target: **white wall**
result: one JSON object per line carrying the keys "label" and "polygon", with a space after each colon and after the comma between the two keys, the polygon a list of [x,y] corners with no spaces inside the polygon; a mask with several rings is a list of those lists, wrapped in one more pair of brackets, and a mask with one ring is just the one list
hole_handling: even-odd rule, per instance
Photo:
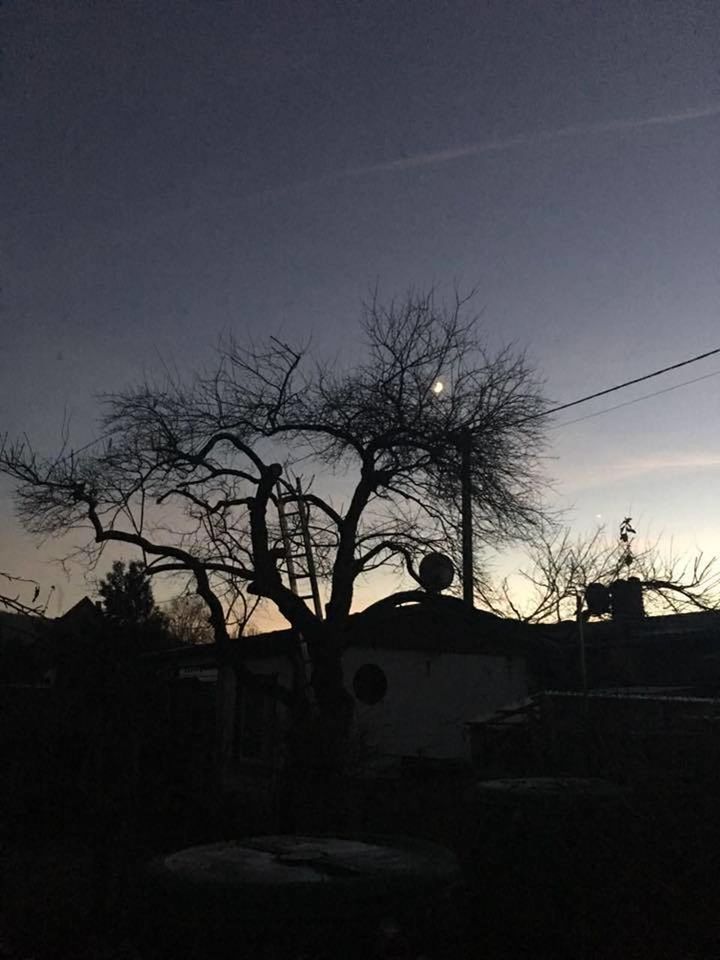
{"label": "white wall", "polygon": [[[346,687],[352,693],[352,680],[358,668],[367,663],[378,664],[386,674],[388,685],[386,696],[378,705],[370,706],[355,700],[357,722],[367,733],[368,742],[378,750],[378,759],[406,756],[421,756],[440,759],[470,759],[470,749],[465,724],[473,718],[528,696],[526,664],[523,658],[474,654],[442,653],[351,647],[346,650],[343,659]],[[292,670],[286,657],[248,660],[249,669],[266,674],[278,673],[279,682],[290,687],[292,683]]]}
{"label": "white wall", "polygon": [[356,701],[356,714],[359,725],[367,730],[369,741],[377,746],[379,754],[386,757],[421,756],[432,758],[469,759],[470,752],[465,723],[475,717],[527,696],[528,690],[525,660],[518,658],[474,654],[434,653],[352,647],[345,652],[344,661],[346,685],[351,692],[354,673],[365,663],[376,663],[386,674],[388,686],[385,698],[377,705],[369,706]]}

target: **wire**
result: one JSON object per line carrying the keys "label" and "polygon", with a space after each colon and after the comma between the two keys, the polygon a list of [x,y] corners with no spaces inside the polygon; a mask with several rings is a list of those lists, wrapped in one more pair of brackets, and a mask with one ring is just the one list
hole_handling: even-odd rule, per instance
{"label": "wire", "polygon": [[692,384],[720,375],[720,370],[716,370],[708,374],[661,389],[653,392],[590,414],[557,424],[552,425],[550,429],[557,429],[593,418],[662,394],[668,393],[685,386]]}
{"label": "wire", "polygon": [[567,403],[562,404],[526,418],[521,423],[547,416],[609,394],[668,372],[720,353],[720,347],[645,375],[602,390]]}
{"label": "wire", "polygon": [[54,461],[54,465],[62,464],[71,460],[79,454],[82,453],[92,447],[109,439],[114,435],[114,431],[109,431],[77,448],[71,449],[69,453],[61,457]]}
{"label": "wire", "polygon": [[[522,419],[518,423],[524,423],[547,416],[609,394],[691,364],[720,353],[720,347],[642,376],[549,409]],[[671,387],[604,410],[575,420],[567,421],[557,426],[563,426],[596,416],[662,393],[668,392],[676,387]],[[61,458],[58,462],[63,463],[94,445],[110,438],[114,432],[110,431]],[[702,377],[675,386],[678,387],[693,383],[706,378]],[[706,377],[714,376],[714,372]]]}

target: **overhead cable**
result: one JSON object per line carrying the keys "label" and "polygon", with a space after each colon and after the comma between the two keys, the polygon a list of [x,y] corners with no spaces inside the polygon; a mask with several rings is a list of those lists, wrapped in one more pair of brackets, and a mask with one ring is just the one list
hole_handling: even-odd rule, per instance
{"label": "overhead cable", "polygon": [[525,418],[520,422],[525,422],[547,416],[617,391],[691,364],[720,353],[720,347],[647,374],[566,403],[557,406]]}
{"label": "overhead cable", "polygon": [[557,429],[603,415],[621,408],[626,407],[650,398],[673,391],[685,386],[692,384],[720,375],[720,369],[705,375],[670,386],[613,406],[576,418],[557,424],[552,425],[551,429]]}

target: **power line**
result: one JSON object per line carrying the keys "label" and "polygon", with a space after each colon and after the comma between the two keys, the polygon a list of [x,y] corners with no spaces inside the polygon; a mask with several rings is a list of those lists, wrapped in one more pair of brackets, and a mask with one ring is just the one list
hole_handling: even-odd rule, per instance
{"label": "power line", "polygon": [[523,422],[547,416],[609,394],[625,388],[699,361],[706,358],[720,353],[720,347],[683,361],[674,364],[642,376],[585,396],[573,401],[559,405],[550,409],[526,418]]}
{"label": "power line", "polygon": [[[652,372],[569,402],[557,406],[523,419],[518,423],[523,423],[544,417],[618,391],[632,385],[640,383],[715,355],[720,354],[720,347],[714,349]],[[716,375],[719,371],[656,392],[612,407],[596,413],[557,425],[564,426],[597,416],[663,393]],[[56,461],[62,463],[93,446],[110,438],[114,431],[109,431]]]}
{"label": "power line", "polygon": [[71,449],[69,453],[61,457],[54,461],[54,465],[61,464],[71,460],[79,454],[82,453],[88,449],[113,437],[115,431],[109,431],[75,449]]}
{"label": "power line", "polygon": [[663,394],[667,393],[688,385],[692,384],[720,375],[720,370],[716,370],[708,374],[661,389],[653,392],[590,414],[557,424],[553,425],[550,429],[556,429],[590,419],[642,401]]}

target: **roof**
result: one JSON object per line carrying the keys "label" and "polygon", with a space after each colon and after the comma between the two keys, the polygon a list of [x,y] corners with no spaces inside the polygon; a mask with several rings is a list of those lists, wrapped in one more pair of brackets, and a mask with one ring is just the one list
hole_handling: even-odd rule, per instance
{"label": "roof", "polygon": [[95,625],[104,621],[104,616],[97,604],[92,601],[89,597],[85,596],[57,619],[55,621],[69,627],[82,626],[89,624]]}
{"label": "roof", "polygon": [[[295,635],[292,630],[288,629],[234,639],[231,643],[231,657],[244,660],[251,659],[291,656],[295,646]],[[206,644],[193,644],[152,651],[142,654],[143,660],[157,664],[189,665],[200,666],[204,664],[217,665],[217,646],[214,642]]]}
{"label": "roof", "polygon": [[688,694],[686,687],[673,688],[669,687],[651,688],[653,687],[641,687],[593,689],[586,692],[574,690],[546,690],[537,695],[542,697],[610,700],[666,702],[681,703],[709,703],[720,705],[720,698],[714,697],[705,697]]}
{"label": "roof", "polygon": [[[697,611],[699,612],[673,614],[657,616],[647,616],[641,619],[626,621],[603,620],[587,622],[584,626],[585,643],[593,644],[616,643],[621,640],[625,644],[631,643],[641,645],[647,643],[691,637],[697,639],[715,637],[720,638],[720,611]],[[559,623],[532,625],[531,629],[537,634],[550,638],[559,643],[570,642],[574,644],[577,640],[577,624],[573,619]]]}
{"label": "roof", "polygon": [[504,619],[486,611],[468,608],[463,601],[455,597],[428,594],[423,591],[408,591],[388,598],[351,617],[346,634],[347,646],[399,650],[413,650],[435,653],[524,656],[534,641],[532,633],[520,622]]}
{"label": "roof", "polygon": [[0,611],[0,683],[34,685],[43,677],[50,665],[50,638],[49,621],[39,616],[24,615]]}
{"label": "roof", "polygon": [[[530,646],[539,642],[526,626],[515,621],[506,620],[482,610],[469,610],[462,601],[454,597],[432,596],[420,591],[410,591],[390,597],[360,613],[350,616],[342,641],[348,647],[429,652],[434,654],[447,653],[474,654],[490,656],[525,656]],[[296,633],[290,628],[235,639],[231,645],[231,655],[246,660],[293,656],[296,645]],[[216,663],[216,644],[208,644],[169,650],[145,655],[158,663]]]}
{"label": "roof", "polygon": [[11,643],[20,643],[24,645],[32,645],[45,635],[47,628],[47,621],[41,617],[4,611],[0,611],[0,643],[4,644]]}

